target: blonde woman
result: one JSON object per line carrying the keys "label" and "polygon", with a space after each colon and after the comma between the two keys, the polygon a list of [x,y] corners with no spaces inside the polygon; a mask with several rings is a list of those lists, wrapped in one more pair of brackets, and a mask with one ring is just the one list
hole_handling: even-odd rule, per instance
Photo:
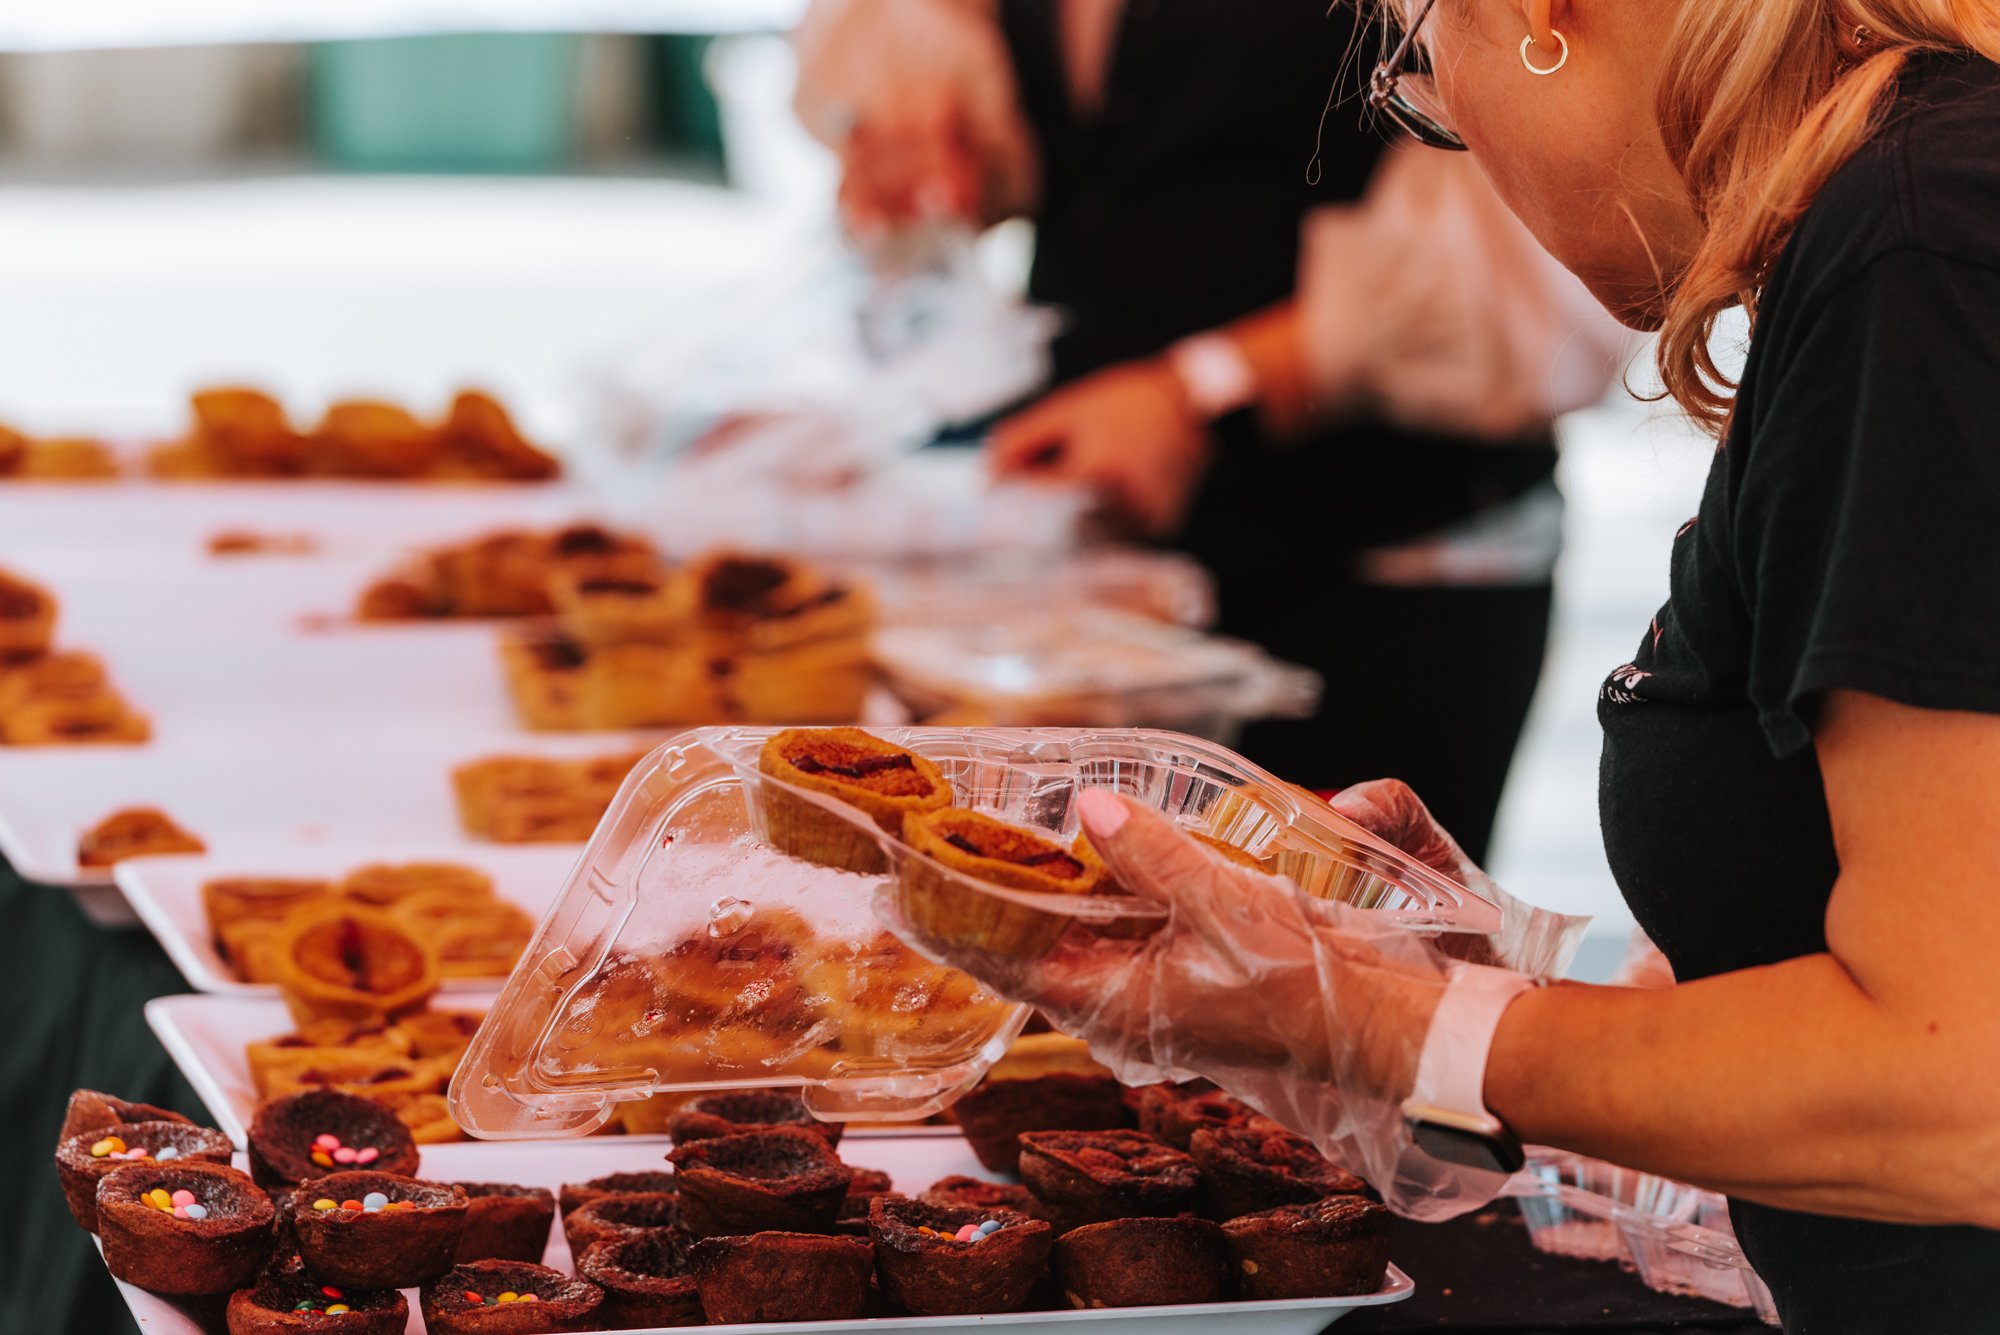
{"label": "blonde woman", "polygon": [[[1124,883],[1172,905],[1170,925],[1145,944],[1070,940],[1031,966],[968,958],[968,965],[1046,1006],[1128,1076],[1209,1074],[1366,1173],[1400,1210],[1433,1217],[1476,1205],[1496,1188],[1518,1135],[1726,1191],[1746,1249],[1801,1335],[1960,1335],[2000,1327],[2000,783],[2000,209],[2000,9],[1985,0],[1415,0],[1387,12],[1391,53],[1374,77],[1373,102],[1426,144],[1471,150],[1528,228],[1629,325],[1660,330],[1659,366],[1671,394],[1721,439],[1699,515],[1673,539],[1671,598],[1603,689],[1602,825],[1622,891],[1680,980],[1660,989],[1542,986],[1504,970],[1469,966],[1339,906],[1305,902],[1286,883],[1227,866],[1138,808],[1102,792],[1080,798],[1082,826]],[[1342,808],[1430,861],[1476,876],[1406,790],[1386,783],[1343,794]],[[1718,316],[1741,304],[1753,317],[1747,367],[1732,385],[1707,350]]]}

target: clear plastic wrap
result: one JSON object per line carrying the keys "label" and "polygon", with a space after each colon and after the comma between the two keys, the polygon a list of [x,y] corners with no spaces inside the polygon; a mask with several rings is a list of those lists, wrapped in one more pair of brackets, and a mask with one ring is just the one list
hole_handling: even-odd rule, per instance
{"label": "clear plastic wrap", "polygon": [[[958,972],[929,963],[884,931],[870,900],[944,885],[954,902],[1008,921],[1130,923],[1140,933],[1166,910],[1147,898],[1037,894],[973,879],[894,840],[857,808],[761,773],[758,754],[776,728],[703,728],[674,739],[635,769],[479,1033],[451,1086],[453,1115],[472,1134],[493,1139],[579,1134],[605,1121],[617,1102],[680,1089],[797,1084],[820,1117],[917,1118],[948,1103],[1004,1052],[1027,1016]],[[1421,933],[1494,933],[1500,910],[1220,747],[1167,732],[998,729],[878,729],[877,736],[937,764],[957,804],[1068,841],[1077,829],[1073,801],[1085,787],[1110,788],[1288,875],[1310,895],[1361,909],[1374,924]],[[842,852],[816,861],[785,854],[803,821]]]}
{"label": "clear plastic wrap", "polygon": [[1694,1188],[1659,1176],[1560,1151],[1537,1150],[1509,1190],[1517,1199],[1533,1245],[1540,1251],[1581,1259],[1613,1260],[1628,1268],[1636,1267],[1630,1239],[1666,1238],[1670,1229],[1693,1220],[1701,1193]]}

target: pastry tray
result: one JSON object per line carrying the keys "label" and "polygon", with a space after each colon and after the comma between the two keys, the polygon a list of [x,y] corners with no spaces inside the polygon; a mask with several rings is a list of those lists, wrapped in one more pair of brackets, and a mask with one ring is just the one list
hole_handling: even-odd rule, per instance
{"label": "pastry tray", "polygon": [[[439,846],[293,849],[248,854],[233,849],[221,854],[131,859],[114,868],[116,885],[146,928],[153,934],[191,987],[202,993],[275,998],[276,985],[245,983],[218,955],[202,902],[201,887],[205,881],[225,877],[337,878],[361,866],[375,863],[454,862],[477,868],[493,878],[495,893],[539,921],[565,880],[580,850],[576,844],[528,845]],[[494,992],[500,978],[446,978],[443,990]]]}
{"label": "pastry tray", "polygon": [[[824,811],[839,843],[877,852],[892,878],[905,868],[948,879],[962,896],[1098,922],[1162,916],[1164,909],[1140,898],[1032,895],[971,880],[903,847],[851,806],[760,775],[757,753],[776,728],[722,727],[693,730],[664,745],[634,769],[476,1038],[451,1087],[453,1117],[472,1134],[500,1140],[584,1134],[609,1118],[615,1103],[666,1090],[795,1084],[822,1118],[910,1119],[938,1110],[979,1078],[1018,1033],[1027,1011],[980,991],[965,975],[929,963],[883,930],[873,899],[896,881],[787,855],[762,836],[774,800]],[[1500,910],[1222,748],[1173,733],[1063,729],[876,729],[877,735],[936,761],[961,804],[1068,839],[1077,829],[1071,800],[1083,786],[1109,787],[1151,805],[1177,822],[1260,856],[1316,897],[1340,899],[1417,931],[1494,932]]]}
{"label": "pastry tray", "polygon": [[[1403,1271],[1391,1264],[1381,1291],[1361,1297],[938,1317],[877,1318],[852,1321],[645,1328],[641,1335],[682,1335],[691,1328],[722,1335],[917,1335],[997,1328],[1031,1330],[1037,1335],[1156,1335],[1313,1335],[1355,1310],[1392,1304],[1409,1298],[1416,1286]],[[431,1181],[498,1180],[549,1188],[657,1164],[665,1150],[661,1142],[604,1137],[592,1141],[509,1144],[505,1166],[494,1164],[494,1147],[469,1143],[422,1146],[421,1173]],[[843,1140],[840,1155],[851,1164],[888,1171],[898,1191],[914,1192],[949,1174],[986,1176],[960,1137],[943,1137],[883,1137],[858,1146]],[[119,1283],[119,1288],[140,1328],[150,1335],[206,1335],[189,1306]],[[561,1229],[553,1226],[544,1264],[569,1273],[572,1263]],[[409,1290],[409,1335],[423,1335],[416,1290]]]}

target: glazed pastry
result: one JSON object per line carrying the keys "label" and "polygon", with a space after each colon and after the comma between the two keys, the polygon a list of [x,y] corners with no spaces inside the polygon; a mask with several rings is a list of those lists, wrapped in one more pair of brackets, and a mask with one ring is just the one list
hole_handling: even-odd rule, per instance
{"label": "glazed pastry", "polygon": [[987,1210],[1007,1210],[1027,1215],[1033,1209],[1033,1197],[1025,1186],[990,1182],[979,1178],[963,1175],[953,1175],[941,1179],[923,1191],[918,1199],[927,1203]]}
{"label": "glazed pastry", "polygon": [[436,432],[437,474],[442,477],[464,477],[529,482],[552,480],[562,475],[561,462],[523,437],[502,405],[490,395],[477,391],[464,391],[456,395],[447,416]]}
{"label": "glazed pastry", "polygon": [[458,1010],[436,1010],[426,1009],[402,1015],[387,1030],[399,1043],[406,1044],[412,1055],[422,1058],[441,1058],[456,1063],[469,1045],[483,1022],[484,1013]]}
{"label": "glazed pastry", "polygon": [[669,1121],[669,1131],[676,1145],[721,1136],[789,1127],[806,1130],[823,1137],[829,1145],[837,1145],[844,1129],[842,1123],[822,1121],[811,1116],[795,1089],[760,1091],[727,1091],[701,1096],[682,1106]]}
{"label": "glazed pastry", "polygon": [[1179,1149],[1187,1149],[1195,1132],[1200,1129],[1239,1126],[1255,1115],[1254,1110],[1233,1096],[1216,1089],[1204,1080],[1182,1086],[1163,1084],[1144,1086],[1134,1092],[1139,1129]]}
{"label": "glazed pastry", "polygon": [[226,387],[198,391],[191,397],[193,427],[183,446],[194,455],[192,472],[198,475],[272,477],[302,474],[307,464],[305,439],[293,429],[281,404],[269,395],[255,389]]}
{"label": "glazed pastry", "polygon": [[1356,1296],[1377,1293],[1384,1279],[1390,1255],[1391,1214],[1384,1206],[1356,1195],[1342,1195],[1307,1204],[1296,1204],[1235,1218],[1221,1226],[1233,1273],[1244,1297],[1253,1300]]}
{"label": "glazed pastry", "polygon": [[1307,1204],[1329,1196],[1366,1194],[1370,1189],[1363,1180],[1331,1163],[1306,1139],[1286,1131],[1239,1128],[1202,1129],[1193,1134],[1189,1151],[1201,1173],[1201,1214],[1219,1222],[1285,1205]]}
{"label": "glazed pastry", "polygon": [[803,563],[788,559],[723,551],[710,554],[690,565],[687,576],[694,603],[694,616],[705,636],[724,652],[768,652],[810,642],[863,635],[873,617],[868,598],[860,592],[836,584]]}
{"label": "glazed pastry", "polygon": [[597,1285],[540,1265],[508,1261],[489,1260],[460,1265],[421,1286],[420,1303],[428,1335],[540,1335],[546,1333],[600,1330],[598,1311],[603,1295]]}
{"label": "glazed pastry", "polygon": [[539,1263],[545,1252],[555,1211],[555,1197],[547,1189],[498,1183],[454,1183],[468,1197],[469,1207],[455,1254],[455,1264],[492,1259]]}
{"label": "glazed pastry", "polygon": [[1059,1232],[1102,1221],[1173,1216],[1193,1208],[1200,1174],[1190,1156],[1137,1131],[1040,1131],[1021,1135],[1020,1177],[1035,1198],[1035,1214],[1056,1224]]}
{"label": "glazed pastry", "polygon": [[355,400],[333,403],[310,438],[308,453],[312,472],[333,476],[379,479],[406,479],[430,473],[440,453],[436,433],[399,405],[373,401]]}
{"label": "glazed pastry", "polygon": [[41,657],[50,650],[57,613],[55,597],[42,587],[0,571],[0,665],[16,663]]}
{"label": "glazed pastry", "polygon": [[459,766],[452,773],[461,824],[469,835],[502,843],[583,842],[590,838],[628,774],[645,757],[645,752],[630,752],[578,760],[500,755]]}
{"label": "glazed pastry", "polygon": [[1056,1072],[1030,1079],[988,1079],[960,1099],[950,1110],[979,1161],[988,1170],[1014,1175],[1018,1173],[1021,1132],[1048,1130],[1085,1131],[1119,1129],[1130,1125],[1130,1116],[1122,1097],[1124,1088],[1110,1076]]}
{"label": "glazed pastry", "polygon": [[402,1288],[414,1286],[449,1270],[469,1209],[468,1197],[456,1187],[375,1171],[342,1171],[308,1181],[292,1196],[290,1218],[306,1268],[330,1284],[363,1288]]}
{"label": "glazed pastry", "polygon": [[381,1022],[421,1007],[438,988],[437,959],[426,942],[382,913],[338,903],[327,907],[305,906],[288,915],[274,946],[279,962],[281,995],[297,1024],[328,1018]]}
{"label": "glazed pastry", "polygon": [[565,634],[590,649],[625,643],[667,643],[687,629],[686,597],[678,581],[663,567],[650,561],[643,564],[626,563],[564,571],[550,577],[549,594]]}
{"label": "glazed pastry", "polygon": [[77,1089],[70,1096],[57,1143],[90,1131],[101,1131],[119,1123],[149,1122],[162,1121],[192,1126],[191,1119],[179,1113],[148,1104],[127,1101],[95,1090]]}
{"label": "glazed pastry", "polygon": [[674,1174],[660,1170],[612,1174],[582,1183],[563,1184],[558,1191],[559,1206],[565,1217],[592,1201],[608,1195],[620,1194],[669,1193],[677,1191],[678,1184]]}
{"label": "glazed pastry", "polygon": [[503,978],[510,973],[534,934],[537,922],[515,904],[496,898],[472,902],[455,891],[438,889],[405,896],[388,908],[390,916],[425,939],[437,954],[439,975],[444,978]]}
{"label": "glazed pastry", "polygon": [[247,1176],[223,1164],[174,1161],[132,1163],[108,1175],[98,1184],[96,1206],[104,1263],[115,1277],[152,1292],[184,1296],[224,1294],[250,1283],[272,1250],[274,1210],[267,1196]]}
{"label": "glazed pastry", "polygon": [[525,727],[537,730],[570,731],[584,727],[584,697],[588,679],[584,649],[566,637],[542,632],[503,635],[498,649],[508,694],[518,717]]}
{"label": "glazed pastry", "polygon": [[279,922],[295,907],[304,903],[322,901],[334,893],[334,883],[322,878],[229,877],[206,880],[201,884],[201,897],[209,928],[219,938],[225,928],[242,921]]}
{"label": "glazed pastry", "polygon": [[239,1289],[230,1296],[226,1314],[227,1335],[404,1335],[408,1322],[408,1304],[397,1290],[358,1290],[325,1285],[299,1268],[270,1268],[258,1276],[253,1286]]}
{"label": "glazed pastry", "polygon": [[275,1097],[277,1092],[301,1089],[325,1083],[303,1078],[309,1072],[336,1069],[348,1062],[364,1062],[378,1069],[411,1059],[409,1043],[389,1028],[364,1022],[325,1019],[302,1026],[298,1031],[247,1044],[245,1051],[253,1087],[260,1102]]}
{"label": "glazed pastry", "polygon": [[823,1232],[830,1228],[845,1196],[852,1175],[821,1136],[803,1130],[781,1129],[713,1138],[679,1146],[667,1157],[675,1165],[684,1228],[696,1238],[767,1231]]}
{"label": "glazed pastry", "polygon": [[285,1188],[350,1166],[405,1176],[415,1176],[420,1156],[408,1130],[387,1106],[373,1099],[331,1090],[312,1090],[266,1101],[257,1108],[248,1130],[248,1155],[252,1176],[262,1185]]}
{"label": "glazed pastry", "polygon": [[88,1129],[59,1143],[54,1156],[62,1189],[74,1219],[88,1232],[98,1232],[97,1200],[99,1183],[119,1168],[140,1164],[167,1164],[182,1160],[228,1166],[234,1150],[227,1137],[215,1130],[192,1125],[184,1120],[122,1123]]}
{"label": "glazed pastry", "polygon": [[1058,1288],[1072,1308],[1083,1309],[1221,1302],[1228,1294],[1227,1264],[1221,1228],[1211,1221],[1194,1218],[1133,1218],[1094,1223],[1064,1233],[1055,1240],[1051,1263]]}
{"label": "glazed pastry", "polygon": [[687,1255],[708,1324],[852,1320],[864,1315],[874,1263],[871,1245],[852,1238],[770,1230],[745,1236],[712,1236],[694,1244]]}
{"label": "glazed pastry", "polygon": [[894,1303],[918,1316],[986,1314],[1016,1311],[1025,1306],[1044,1275],[1055,1233],[1048,1223],[1009,1211],[935,1205],[917,1201],[877,1200],[871,1209],[870,1222],[878,1273],[884,1293]]}
{"label": "glazed pastry", "polygon": [[341,894],[373,907],[390,907],[407,898],[428,892],[444,892],[469,902],[489,900],[494,895],[494,886],[490,876],[479,869],[455,863],[433,862],[413,862],[400,864],[369,864],[348,873],[337,886]]}
{"label": "glazed pastry", "polygon": [[1037,956],[1049,948],[1073,919],[982,892],[964,883],[968,879],[1014,890],[1054,895],[1085,896],[1103,892],[1105,868],[1084,843],[1068,850],[1052,839],[970,810],[952,808],[905,817],[904,840],[918,856],[903,859],[899,872],[897,903],[909,926],[935,941],[1002,955]]}
{"label": "glazed pastry", "polygon": [[[900,835],[906,815],[938,810],[951,802],[952,792],[941,771],[932,761],[855,728],[792,729],[772,736],[760,750],[758,770],[783,784],[838,800],[871,819],[884,833]],[[850,821],[768,783],[754,789],[753,815],[760,834],[773,848],[811,862],[864,873],[882,872],[888,864],[877,841]]]}
{"label": "glazed pastry", "polygon": [[564,1214],[562,1225],[572,1256],[579,1256],[597,1242],[626,1240],[651,1233],[678,1231],[683,1218],[677,1193],[622,1193],[600,1197]]}
{"label": "glazed pastry", "polygon": [[159,808],[127,808],[116,812],[85,832],[79,839],[78,862],[81,867],[108,867],[129,858],[177,854],[199,854],[208,851],[202,840],[178,826]]}
{"label": "glazed pastry", "polygon": [[590,1247],[576,1264],[579,1277],[597,1285],[605,1294],[598,1313],[605,1329],[700,1325],[706,1320],[696,1285],[683,1252],[671,1235],[655,1233],[629,1239],[602,1241]]}

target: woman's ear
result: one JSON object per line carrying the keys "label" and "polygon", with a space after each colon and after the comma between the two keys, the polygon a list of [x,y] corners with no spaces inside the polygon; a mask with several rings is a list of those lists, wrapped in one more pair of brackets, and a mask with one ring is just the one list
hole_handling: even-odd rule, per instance
{"label": "woman's ear", "polygon": [[1551,50],[1555,45],[1553,33],[1556,22],[1556,0],[1521,0],[1527,27],[1527,34],[1531,36],[1535,46]]}

